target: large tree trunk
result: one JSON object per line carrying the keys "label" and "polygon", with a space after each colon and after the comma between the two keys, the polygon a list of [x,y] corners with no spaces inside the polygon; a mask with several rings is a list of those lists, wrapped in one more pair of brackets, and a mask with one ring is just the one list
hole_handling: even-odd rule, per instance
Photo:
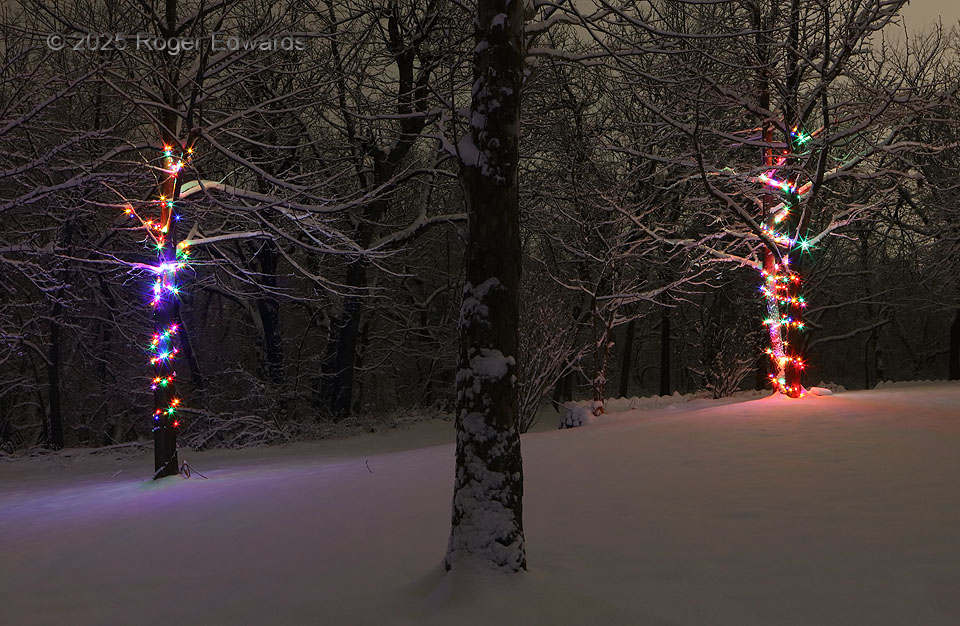
{"label": "large tree trunk", "polygon": [[[799,397],[802,390],[801,379],[802,361],[796,349],[802,342],[793,326],[782,328],[781,321],[785,316],[799,319],[800,307],[787,303],[798,294],[799,282],[791,280],[782,286],[776,278],[782,274],[790,277],[793,273],[785,259],[799,263],[799,256],[790,257],[788,249],[785,253],[777,248],[777,244],[768,242],[764,255],[763,271],[770,346],[768,353],[772,362],[770,378],[775,389],[789,397]],[[765,19],[757,4],[752,11],[759,57],[759,105],[762,111],[771,109],[769,53],[766,51],[774,45],[768,34],[769,21],[775,20],[774,14]],[[797,80],[795,50],[787,58],[787,93],[783,94],[785,101],[785,123],[790,123],[795,113]],[[763,148],[761,161],[766,171],[777,168],[773,153],[773,123],[766,118],[762,123]],[[774,206],[774,198],[768,188],[762,193],[763,223],[770,233],[777,229],[777,221],[771,211]],[[796,42],[799,5],[791,0],[791,18],[795,19],[789,31],[790,40]],[[796,216],[792,216],[782,228],[791,233],[797,230]],[[798,196],[791,192],[785,200],[791,206],[798,206]],[[786,311],[782,311],[781,298],[785,295],[789,297],[784,304]],[[793,140],[788,136],[789,145],[795,148]],[[791,174],[791,182],[795,182],[795,177]]]}
{"label": "large tree trunk", "polygon": [[518,401],[515,359],[519,342],[519,305],[521,246],[519,231],[518,158],[520,92],[522,80],[523,3],[517,0],[479,0],[475,30],[474,78],[471,112],[471,132],[459,143],[460,174],[468,217],[468,240],[465,258],[465,281],[459,326],[459,356],[456,407],[456,466],[451,531],[445,562],[447,570],[467,561],[510,572],[527,569],[522,521],[523,476],[518,421]]}
{"label": "large tree trunk", "polygon": [[[774,250],[765,249],[763,268],[768,290],[765,296],[765,302],[768,320],[777,320],[781,318],[775,283],[771,285],[770,278],[778,273],[778,261]],[[770,341],[770,352],[773,362],[771,378],[775,388],[782,392],[786,384],[781,331],[778,325],[770,324],[768,330]],[[763,123],[763,139],[765,146],[762,151],[762,162],[765,168],[773,167],[773,155],[770,147],[773,137],[773,127],[768,121]],[[761,69],[760,107],[767,110],[770,106],[769,77],[767,67]],[[763,219],[767,226],[772,226],[773,220],[769,210],[773,205],[773,196],[766,190],[762,197]],[[763,24],[757,7],[755,28]],[[758,42],[764,41],[758,27]]]}
{"label": "large tree trunk", "polygon": [[[787,325],[785,334],[788,360],[784,367],[786,385],[785,394],[796,399],[802,395],[803,348],[804,338],[801,333],[799,324],[804,308],[795,301],[800,295],[802,268],[803,261],[800,247],[795,240],[788,248],[787,252],[792,270],[797,274],[797,280],[788,282],[787,293],[791,301],[787,306],[788,316],[795,322]],[[790,0],[790,22],[786,52],[786,90],[784,101],[785,142],[791,154],[797,154],[801,148],[795,135],[791,130],[796,123],[798,128],[800,121],[797,117],[800,80],[800,61],[798,53],[801,15],[799,0]],[[787,233],[803,233],[807,228],[801,223],[799,209],[785,220]],[[787,192],[786,199],[789,206],[799,207],[800,197],[795,191]],[[795,187],[797,183],[797,175],[791,172],[789,180]],[[788,163],[795,159],[789,158]]]}

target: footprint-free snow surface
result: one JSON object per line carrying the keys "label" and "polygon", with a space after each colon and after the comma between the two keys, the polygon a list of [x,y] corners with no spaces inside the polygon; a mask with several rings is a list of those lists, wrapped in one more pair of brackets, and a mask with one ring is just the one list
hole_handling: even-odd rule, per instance
{"label": "footprint-free snow surface", "polygon": [[0,624],[117,625],[310,624],[339,626],[407,624],[766,626],[927,626],[960,624],[960,384],[895,387],[794,400],[772,397],[732,404],[696,405],[610,415],[586,428],[524,435],[525,523],[530,571],[517,575],[439,569],[448,534],[453,478],[452,424],[439,421],[353,440],[268,449],[185,454],[188,461],[210,478],[147,480],[152,457],[77,452],[0,462]]}

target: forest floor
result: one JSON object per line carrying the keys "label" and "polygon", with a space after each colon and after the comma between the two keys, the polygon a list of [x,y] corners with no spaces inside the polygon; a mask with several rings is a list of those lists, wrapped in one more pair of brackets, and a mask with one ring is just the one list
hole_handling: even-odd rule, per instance
{"label": "forest floor", "polygon": [[0,462],[0,625],[179,624],[455,625],[806,626],[956,626],[960,614],[960,383],[897,386],[797,400],[769,397],[735,403],[700,402],[611,413],[585,428],[531,433],[523,438],[528,573],[512,576],[480,571],[442,572],[453,480],[452,423],[428,420],[405,429],[345,440],[246,450],[183,454],[207,478],[149,480],[151,452],[77,451]]}

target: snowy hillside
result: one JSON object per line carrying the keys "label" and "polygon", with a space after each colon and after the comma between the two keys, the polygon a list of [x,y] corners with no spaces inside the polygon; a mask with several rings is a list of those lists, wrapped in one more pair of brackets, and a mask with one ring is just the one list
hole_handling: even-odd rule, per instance
{"label": "snowy hillside", "polygon": [[677,405],[608,415],[586,428],[534,433],[523,438],[526,490],[524,515],[530,572],[517,576],[461,571],[445,576],[439,569],[447,540],[453,477],[453,427],[447,422],[426,422],[406,431],[284,448],[182,455],[209,478],[148,480],[153,458],[65,453],[39,460],[23,459],[0,463],[0,624],[289,624],[358,625],[411,624],[759,626],[956,625],[960,617],[960,384],[897,386],[796,401],[775,397],[736,403]]}

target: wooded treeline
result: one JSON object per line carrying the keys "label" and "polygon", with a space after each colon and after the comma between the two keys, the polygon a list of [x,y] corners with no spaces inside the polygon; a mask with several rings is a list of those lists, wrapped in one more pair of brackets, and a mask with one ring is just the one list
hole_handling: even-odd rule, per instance
{"label": "wooded treeline", "polygon": [[[161,128],[196,153],[181,175],[178,228],[193,254],[177,313],[187,340],[177,379],[185,404],[183,441],[195,447],[281,441],[317,432],[357,414],[451,409],[454,391],[467,223],[457,161],[470,162],[464,137],[485,120],[470,118],[474,7],[444,0],[175,1],[176,21],[166,21],[165,1],[19,1],[2,8],[0,61],[0,447],[108,445],[148,436],[152,402],[146,349],[151,331],[145,235],[124,213],[124,205],[156,196]],[[765,203],[763,150],[786,150],[800,136],[804,150],[781,168],[809,190],[791,228],[810,246],[801,260],[805,284],[805,382],[869,388],[881,380],[960,378],[960,106],[957,32],[948,29],[885,40],[896,31],[901,0],[740,0],[703,4],[671,1],[615,2],[531,3],[526,12],[524,75],[520,107],[520,236],[523,248],[518,374],[523,428],[546,401],[706,390],[717,397],[767,383],[763,302],[758,293],[765,235],[751,217]],[[249,49],[160,51],[106,46],[102,33],[208,39],[216,32],[266,44]],[[303,50],[282,48],[283,36],[302,38]],[[50,33],[63,33],[67,48],[51,50]]]}

